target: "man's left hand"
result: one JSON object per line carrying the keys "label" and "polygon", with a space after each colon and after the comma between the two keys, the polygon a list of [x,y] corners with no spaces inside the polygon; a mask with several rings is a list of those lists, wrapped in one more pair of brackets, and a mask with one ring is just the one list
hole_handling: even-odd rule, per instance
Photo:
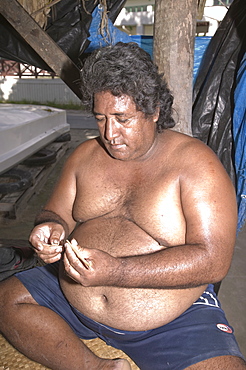
{"label": "man's left hand", "polygon": [[87,287],[92,286],[111,286],[118,285],[119,276],[120,276],[119,272],[121,265],[121,259],[113,256],[105,252],[98,249],[91,249],[83,247],[77,245],[75,249],[71,247],[71,244],[66,242],[65,244],[64,261],[64,266],[66,274],[72,279],[76,282],[82,285]]}

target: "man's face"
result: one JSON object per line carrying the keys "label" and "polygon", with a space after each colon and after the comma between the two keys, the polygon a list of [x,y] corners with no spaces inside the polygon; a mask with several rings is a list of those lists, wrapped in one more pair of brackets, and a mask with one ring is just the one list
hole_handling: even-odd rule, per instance
{"label": "man's face", "polygon": [[158,119],[158,113],[155,115],[147,119],[144,114],[136,109],[136,106],[132,98],[127,95],[117,96],[112,95],[110,92],[101,92],[94,95],[94,113],[98,126],[101,138],[106,149],[113,158],[121,160],[131,160],[143,158],[147,155],[149,151],[154,144],[156,137],[156,122]]}

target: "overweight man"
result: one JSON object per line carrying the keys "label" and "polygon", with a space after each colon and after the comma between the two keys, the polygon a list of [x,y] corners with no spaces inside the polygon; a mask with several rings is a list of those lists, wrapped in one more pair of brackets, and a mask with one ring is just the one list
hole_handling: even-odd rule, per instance
{"label": "overweight man", "polygon": [[223,370],[246,369],[245,362],[234,337],[233,330],[227,321],[212,285],[224,278],[230,266],[235,240],[237,217],[237,208],[233,185],[216,155],[204,144],[198,140],[172,130],[175,124],[172,115],[173,98],[162,76],[148,54],[135,44],[118,43],[95,51],[86,60],[81,75],[82,102],[90,108],[97,121],[100,137],[82,143],[68,159],[50,198],[36,219],[30,241],[37,254],[46,264],[18,274],[0,284],[0,330],[12,345],[31,359],[53,370],[85,370],[104,369],[127,370],[131,368],[127,360],[121,359],[112,360],[99,358],[88,349],[80,339],[101,338],[108,344],[124,351],[143,370],[219,369]]}

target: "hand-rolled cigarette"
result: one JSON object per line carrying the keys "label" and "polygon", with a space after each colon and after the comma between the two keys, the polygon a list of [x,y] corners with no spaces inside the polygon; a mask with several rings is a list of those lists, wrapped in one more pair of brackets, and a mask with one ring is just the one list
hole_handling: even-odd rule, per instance
{"label": "hand-rolled cigarette", "polygon": [[66,240],[66,241],[72,249],[76,255],[81,261],[88,270],[91,266],[91,262],[87,260],[83,257],[82,252],[77,248],[78,244],[76,240],[74,239],[70,240],[72,241]]}

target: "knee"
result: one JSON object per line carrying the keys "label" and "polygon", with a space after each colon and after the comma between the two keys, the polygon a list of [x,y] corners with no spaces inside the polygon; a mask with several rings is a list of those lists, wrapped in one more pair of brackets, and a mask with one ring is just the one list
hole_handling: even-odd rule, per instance
{"label": "knee", "polygon": [[25,298],[26,294],[25,292],[26,290],[22,283],[16,278],[12,277],[0,282],[0,315],[1,315],[0,319],[3,319],[2,315],[5,313],[8,313],[11,309],[13,307],[19,303],[24,303]]}
{"label": "knee", "polygon": [[0,283],[0,333],[8,337],[10,334],[13,327],[17,325],[17,326],[21,327],[26,324],[26,319],[28,314],[26,312],[26,306],[32,304],[37,304],[23,284],[15,277],[11,277]]}

